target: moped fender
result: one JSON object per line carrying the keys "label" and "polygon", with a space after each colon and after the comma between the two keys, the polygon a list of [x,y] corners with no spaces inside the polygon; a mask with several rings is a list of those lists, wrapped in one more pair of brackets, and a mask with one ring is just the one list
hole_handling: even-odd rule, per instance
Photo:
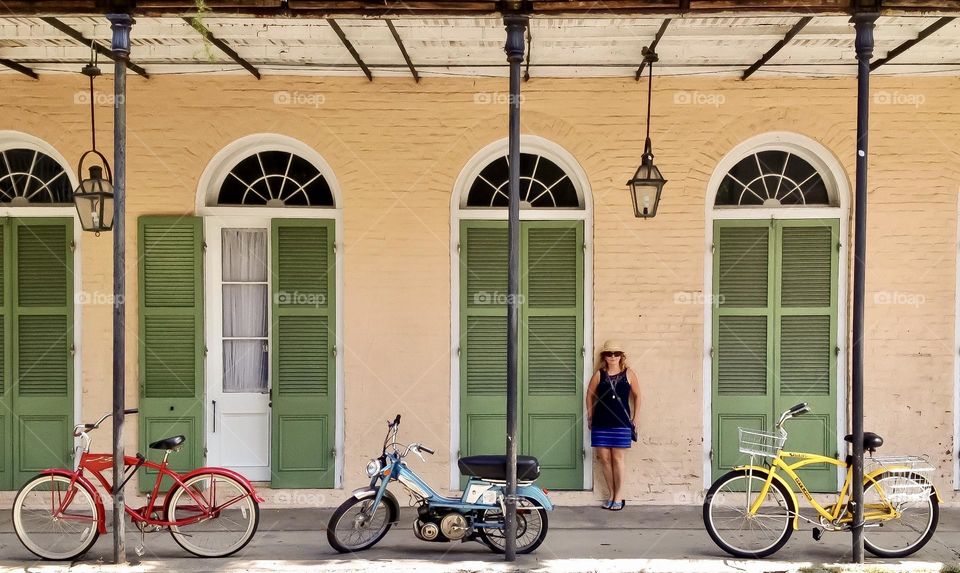
{"label": "moped fender", "polygon": [[[99,534],[107,534],[105,523],[105,511],[100,494],[90,481],[86,479],[83,475],[76,475],[76,481],[88,489],[92,496],[94,501],[97,513],[97,526]],[[72,480],[76,474],[62,469],[48,469],[40,472],[43,476],[57,475],[65,477]]]}
{"label": "moped fender", "polygon": [[240,483],[256,502],[262,503],[266,500],[258,495],[253,486],[247,478],[238,472],[226,468],[216,467],[200,467],[180,477],[183,482],[199,474],[207,474],[211,473],[217,475],[223,475],[234,479]]}
{"label": "moped fender", "polygon": [[[799,530],[799,502],[797,496],[793,490],[783,477],[776,473],[772,475],[775,482],[781,483],[789,494],[797,511],[793,521],[793,526],[794,530]],[[756,475],[761,476],[765,479],[770,472],[767,468],[759,466],[753,466],[745,465],[732,468],[731,471],[746,470],[750,470]]]}
{"label": "moped fender", "polygon": [[527,497],[534,500],[547,511],[551,511],[555,508],[552,503],[542,489],[536,486],[531,485],[529,486],[522,486],[517,488],[517,496]]}
{"label": "moped fender", "polygon": [[[386,488],[383,494],[382,501],[385,501],[390,511],[390,523],[397,523],[399,520],[399,503],[394,495]],[[371,498],[375,498],[378,494],[379,488],[374,487],[358,488],[352,492],[351,497],[360,500]]]}

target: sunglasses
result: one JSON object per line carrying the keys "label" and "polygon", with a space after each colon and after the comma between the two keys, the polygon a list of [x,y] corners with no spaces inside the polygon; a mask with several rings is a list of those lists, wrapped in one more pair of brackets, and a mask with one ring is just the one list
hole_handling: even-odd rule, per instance
{"label": "sunglasses", "polygon": [[605,352],[601,352],[601,357],[605,358],[610,357],[621,357],[624,353],[620,351],[603,351]]}

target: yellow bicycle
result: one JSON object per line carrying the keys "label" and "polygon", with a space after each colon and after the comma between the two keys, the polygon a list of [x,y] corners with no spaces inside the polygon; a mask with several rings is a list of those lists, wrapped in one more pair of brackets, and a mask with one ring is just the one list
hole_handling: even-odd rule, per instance
{"label": "yellow bicycle", "polygon": [[[851,504],[852,456],[840,460],[816,454],[782,450],[788,435],[783,426],[788,419],[811,411],[804,402],[782,413],[773,433],[745,428],[739,428],[740,452],[752,456],[750,465],[736,467],[715,481],[707,493],[703,507],[704,524],[710,536],[719,547],[733,556],[757,558],[771,555],[784,546],[802,519],[815,525],[813,535],[818,541],[824,531],[849,531],[853,525]],[[875,450],[882,445],[883,439],[874,433],[864,432],[864,449],[870,452],[871,469],[864,474],[863,520],[865,549],[876,556],[890,558],[904,557],[922,548],[934,534],[939,520],[939,495],[932,484],[923,474],[934,469],[925,459],[916,456],[872,457]],[[845,468],[846,474],[843,486],[833,503],[825,506],[818,503],[796,472],[804,466],[824,463]],[[817,514],[814,520],[799,513],[797,496],[781,472],[793,481]],[[754,457],[768,460],[762,465],[754,465]],[[784,459],[799,460],[788,464]],[[852,443],[851,435],[844,439]]]}

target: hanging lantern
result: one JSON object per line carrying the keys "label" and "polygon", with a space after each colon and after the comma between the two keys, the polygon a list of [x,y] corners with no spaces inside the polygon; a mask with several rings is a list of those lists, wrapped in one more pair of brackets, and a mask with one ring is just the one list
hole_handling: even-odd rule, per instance
{"label": "hanging lantern", "polygon": [[[89,177],[82,180],[73,194],[74,201],[83,230],[97,233],[111,230],[114,222],[114,189],[110,167],[104,155],[96,150],[96,137],[94,79],[102,73],[96,64],[96,53],[92,51],[90,63],[83,68],[82,73],[89,77],[89,92],[92,147],[81,156],[77,173],[82,177],[85,159],[92,154],[99,158],[100,164],[89,166]],[[106,179],[102,176],[106,169]]]}
{"label": "hanging lantern", "polygon": [[627,183],[630,189],[635,217],[642,218],[651,218],[656,215],[663,187],[666,182],[659,169],[655,166],[650,135],[650,128],[653,63],[659,60],[657,54],[651,50],[644,48],[644,59],[649,69],[648,94],[646,124],[646,136],[642,161],[632,178]]}

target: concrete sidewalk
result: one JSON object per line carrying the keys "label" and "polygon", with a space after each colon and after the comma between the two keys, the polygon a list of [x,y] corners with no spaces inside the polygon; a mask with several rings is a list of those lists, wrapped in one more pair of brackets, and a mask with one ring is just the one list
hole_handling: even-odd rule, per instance
{"label": "concrete sidewalk", "polygon": [[[861,571],[960,571],[960,509],[942,509],[938,532],[927,546],[910,559],[893,561],[869,558],[863,567],[849,567],[851,537],[849,533],[825,534],[821,542],[813,541],[809,526],[803,526],[773,559],[750,561],[735,560],[719,551],[703,529],[700,506],[628,506],[623,512],[612,512],[593,507],[561,507],[550,514],[549,531],[544,544],[532,555],[520,556],[515,564],[508,564],[479,543],[426,543],[415,538],[410,525],[415,515],[412,509],[405,509],[399,526],[393,528],[381,543],[371,550],[351,556],[336,554],[327,543],[324,527],[333,509],[262,509],[258,534],[241,553],[226,559],[199,559],[186,554],[166,532],[147,534],[145,554],[139,558],[133,549],[139,542],[139,533],[127,536],[128,569],[136,571],[383,571],[412,570],[434,572],[489,571],[583,571],[712,572]],[[68,569],[72,571],[115,570],[109,562],[112,551],[111,535],[102,536],[92,550],[75,564],[51,563],[36,560],[16,539],[7,510],[0,519],[0,570],[56,571]]]}

